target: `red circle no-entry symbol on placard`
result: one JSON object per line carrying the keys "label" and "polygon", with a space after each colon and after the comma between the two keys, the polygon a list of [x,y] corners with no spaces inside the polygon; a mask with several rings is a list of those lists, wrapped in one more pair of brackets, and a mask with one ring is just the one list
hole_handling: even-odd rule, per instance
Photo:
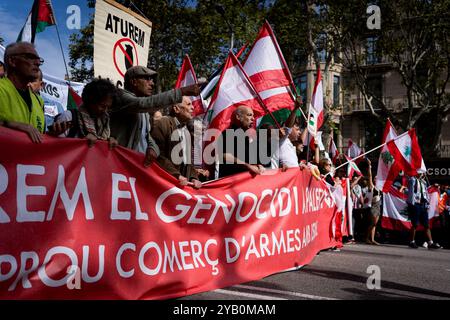
{"label": "red circle no-entry symbol on placard", "polygon": [[127,38],[122,38],[115,43],[113,50],[113,59],[115,67],[119,74],[123,77],[126,71],[130,67],[139,65],[137,49],[134,43],[131,39]]}

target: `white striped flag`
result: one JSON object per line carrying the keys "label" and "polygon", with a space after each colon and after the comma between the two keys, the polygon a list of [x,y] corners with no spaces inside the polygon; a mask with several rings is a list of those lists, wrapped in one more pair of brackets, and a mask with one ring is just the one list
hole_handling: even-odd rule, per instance
{"label": "white striped flag", "polygon": [[[180,71],[178,77],[177,81],[174,88],[179,88],[195,84],[197,84],[197,78],[194,70],[188,55],[186,54],[183,60],[182,66]],[[194,117],[202,114],[205,112],[202,101],[201,96],[191,97],[192,104],[194,108]]]}
{"label": "white striped flag", "polygon": [[291,90],[289,86],[295,87],[291,75],[269,22],[265,21],[243,65],[245,71],[262,99],[268,110],[272,112],[283,108],[287,108],[291,110],[294,108],[294,99]]}
{"label": "white striped flag", "polygon": [[[389,151],[387,145],[384,145],[381,151],[378,163],[376,181],[376,187],[380,190],[387,192],[389,187],[393,183],[396,178],[396,174],[395,170],[390,171],[393,164],[393,158]],[[390,120],[388,118],[386,125],[383,135],[383,143],[390,141],[396,137],[397,137],[397,133]],[[386,185],[386,188],[383,187]]]}
{"label": "white striped flag", "polygon": [[247,106],[253,110],[256,117],[261,116],[265,113],[257,98],[257,93],[256,93],[241,67],[239,62],[232,52],[230,52],[219,80],[217,88],[211,101],[210,109],[212,113],[209,128],[213,128],[222,131],[228,128],[231,123],[231,115],[238,106],[243,105]]}
{"label": "white striped flag", "polygon": [[36,33],[42,32],[48,26],[55,25],[56,23],[54,16],[52,5],[50,0],[35,0],[31,10],[23,27],[18,35],[17,42],[24,41],[34,43]]}
{"label": "white striped flag", "polygon": [[328,151],[330,158],[334,164],[336,161],[339,155],[339,152],[334,142],[334,140],[332,136],[330,142],[329,146]]}
{"label": "white striped flag", "polygon": [[318,68],[317,73],[316,80],[312,97],[311,102],[309,106],[308,123],[308,129],[311,134],[315,136],[322,125],[324,120],[323,103],[323,90],[322,79],[321,75],[320,68]]}

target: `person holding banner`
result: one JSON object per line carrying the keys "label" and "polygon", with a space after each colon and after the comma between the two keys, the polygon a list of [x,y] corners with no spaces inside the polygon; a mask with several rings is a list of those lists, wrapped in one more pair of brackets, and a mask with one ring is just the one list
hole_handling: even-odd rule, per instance
{"label": "person holding banner", "polygon": [[[184,96],[182,103],[173,105],[170,111],[170,116],[163,117],[155,123],[151,133],[159,147],[160,155],[157,160],[160,165],[169,173],[179,180],[181,186],[186,186],[191,182],[196,189],[201,188],[202,184],[198,179],[197,173],[191,161],[191,138],[186,125],[193,117],[194,108],[190,99],[188,96]],[[176,160],[174,156],[179,156]]]}
{"label": "person holding banner", "polygon": [[108,79],[95,79],[86,85],[82,93],[82,97],[83,103],[78,110],[70,110],[67,112],[72,112],[72,119],[73,125],[68,134],[68,137],[86,138],[88,141],[89,148],[95,144],[97,140],[104,140],[109,142],[110,149],[118,145],[116,139],[111,136],[108,111],[111,107],[116,94],[116,88]]}
{"label": "person holding banner", "polygon": [[45,61],[39,57],[33,44],[25,42],[11,43],[6,47],[4,56],[5,68],[8,75],[4,78],[0,79],[0,125],[15,130],[21,131],[26,133],[34,143],[42,143],[42,135],[45,130],[45,122],[43,108],[43,101],[41,97],[37,95],[29,88],[28,84],[34,81],[39,77],[40,67]]}
{"label": "person holding banner", "polygon": [[[220,178],[247,171],[255,175],[261,174],[265,171],[264,166],[258,163],[257,141],[254,138],[252,142],[247,131],[253,127],[254,119],[254,114],[252,109],[244,105],[240,105],[233,112],[232,116],[231,127],[223,131],[220,137],[222,143],[218,143],[223,147],[219,151],[220,162],[219,167],[219,176]],[[244,139],[244,150],[240,150],[238,139]],[[232,150],[227,150],[227,145],[235,148]],[[231,143],[231,139],[234,139],[234,143]],[[253,161],[250,159],[254,157]]]}
{"label": "person holding banner", "polygon": [[149,116],[149,112],[155,111],[163,107],[182,102],[182,96],[195,96],[199,94],[200,90],[198,85],[194,85],[177,89],[170,90],[159,94],[153,95],[154,78],[158,72],[142,66],[135,66],[128,69],[124,77],[124,89],[119,89],[118,97],[114,104],[111,114],[111,129],[112,135],[116,137],[119,145],[145,154],[144,166],[148,166],[159,156],[160,150],[150,134],[151,130],[151,124]]}

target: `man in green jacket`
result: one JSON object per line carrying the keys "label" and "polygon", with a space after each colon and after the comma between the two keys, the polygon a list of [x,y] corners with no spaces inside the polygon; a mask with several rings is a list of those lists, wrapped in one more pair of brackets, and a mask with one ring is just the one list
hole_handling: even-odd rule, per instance
{"label": "man in green jacket", "polygon": [[7,76],[0,79],[0,125],[9,128],[27,133],[34,143],[38,143],[42,142],[42,134],[45,130],[45,122],[43,108],[43,101],[41,97],[37,95],[29,88],[28,84],[34,81],[39,77],[40,67],[43,63],[43,59],[39,57],[34,47],[31,43],[23,42],[9,44],[5,49],[4,60]]}
{"label": "man in green jacket", "polygon": [[149,113],[156,111],[163,107],[182,102],[182,96],[195,96],[199,94],[200,90],[198,85],[189,86],[178,89],[173,89],[160,94],[152,95],[153,91],[155,71],[143,66],[135,66],[128,69],[124,78],[124,90],[119,90],[117,102],[114,105],[110,113],[110,117],[111,134],[115,137],[120,145],[145,154],[144,166],[148,166],[159,156],[160,151],[150,134],[151,128],[151,124]]}

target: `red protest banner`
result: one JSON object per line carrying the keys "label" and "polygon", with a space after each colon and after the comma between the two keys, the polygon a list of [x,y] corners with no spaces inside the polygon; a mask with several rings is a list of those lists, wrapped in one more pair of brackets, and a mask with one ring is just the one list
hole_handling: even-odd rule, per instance
{"label": "red protest banner", "polygon": [[155,164],[148,168],[142,166],[143,156],[121,147],[110,151],[104,141],[89,149],[85,140],[45,137],[43,144],[33,144],[25,134],[0,127],[0,299],[167,299],[215,289],[262,278],[268,275],[309,263],[318,251],[337,245],[331,234],[332,220],[336,206],[323,182],[315,180],[306,170],[291,169],[284,173],[269,170],[269,175],[253,177],[246,173],[212,182],[197,190],[190,187],[180,188],[176,180]]}

